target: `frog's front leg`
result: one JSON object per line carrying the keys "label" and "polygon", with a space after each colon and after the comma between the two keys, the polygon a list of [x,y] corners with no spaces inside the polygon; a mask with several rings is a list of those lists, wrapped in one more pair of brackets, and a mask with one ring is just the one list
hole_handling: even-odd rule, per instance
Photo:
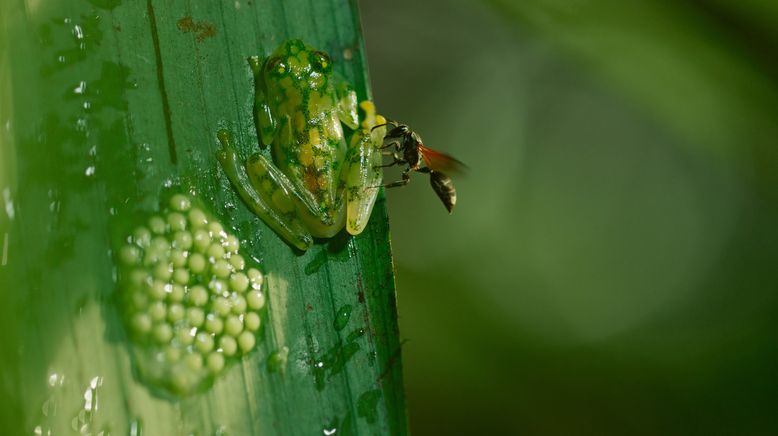
{"label": "frog's front leg", "polygon": [[340,81],[336,86],[336,93],[338,100],[337,105],[338,117],[340,121],[354,131],[359,127],[357,103],[357,96],[355,90],[345,81]]}
{"label": "frog's front leg", "polygon": [[369,101],[363,101],[360,105],[366,115],[360,130],[352,136],[346,158],[346,164],[342,171],[341,183],[345,188],[347,204],[347,214],[346,227],[348,232],[353,235],[361,233],[368,221],[382,181],[382,156],[379,148],[385,134],[385,127],[372,128],[387,121],[381,116],[376,114],[374,104]]}
{"label": "frog's front leg", "polygon": [[254,110],[255,122],[261,146],[264,148],[271,144],[276,130],[278,121],[273,116],[271,110],[266,100],[266,85],[263,80],[262,75],[262,69],[266,60],[262,59],[257,56],[250,56],[248,61],[254,76],[255,84],[255,101]]}
{"label": "frog's front leg", "polygon": [[313,238],[301,221],[297,212],[299,204],[303,201],[298,196],[296,191],[285,175],[260,154],[251,155],[244,168],[232,143],[231,135],[225,129],[218,132],[218,138],[223,148],[217,155],[218,159],[230,181],[235,187],[244,201],[254,213],[258,216],[270,227],[291,244],[302,250],[306,250],[313,244]]}

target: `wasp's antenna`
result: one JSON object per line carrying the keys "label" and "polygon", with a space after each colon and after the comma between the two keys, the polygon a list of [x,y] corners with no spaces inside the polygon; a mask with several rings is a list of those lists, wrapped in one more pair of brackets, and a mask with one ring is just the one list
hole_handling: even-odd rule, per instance
{"label": "wasp's antenna", "polygon": [[398,126],[400,124],[396,122],[391,120],[387,120],[387,122],[382,124],[379,124],[371,128],[371,132],[376,129],[382,127],[390,125],[394,126]]}

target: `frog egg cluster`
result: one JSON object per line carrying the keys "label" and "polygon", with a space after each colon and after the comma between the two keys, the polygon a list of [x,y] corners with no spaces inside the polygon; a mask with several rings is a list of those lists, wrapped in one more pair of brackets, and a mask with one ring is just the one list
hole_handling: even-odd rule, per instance
{"label": "frog egg cluster", "polygon": [[209,383],[224,370],[228,363],[251,351],[255,347],[260,326],[260,312],[266,303],[262,289],[263,275],[257,268],[249,266],[239,252],[239,241],[236,236],[228,233],[220,223],[201,208],[194,206],[190,198],[182,194],[176,194],[171,199],[168,208],[148,219],[147,224],[137,227],[119,250],[121,306],[141,376],[145,381],[174,394],[187,394]]}

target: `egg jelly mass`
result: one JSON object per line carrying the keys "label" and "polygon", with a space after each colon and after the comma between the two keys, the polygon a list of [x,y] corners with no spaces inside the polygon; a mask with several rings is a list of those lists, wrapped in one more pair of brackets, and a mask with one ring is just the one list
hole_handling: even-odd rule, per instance
{"label": "egg jelly mass", "polygon": [[118,287],[118,304],[127,331],[139,378],[153,389],[175,396],[185,396],[208,387],[234,362],[255,348],[261,321],[260,313],[265,304],[265,296],[262,291],[263,275],[257,267],[248,264],[241,254],[238,238],[225,230],[221,223],[185,195],[176,193],[162,211],[134,229],[117,250],[119,264]]}

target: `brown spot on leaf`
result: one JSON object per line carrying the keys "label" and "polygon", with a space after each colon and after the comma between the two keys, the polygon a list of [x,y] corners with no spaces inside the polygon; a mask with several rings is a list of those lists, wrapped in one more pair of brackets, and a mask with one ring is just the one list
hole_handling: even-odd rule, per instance
{"label": "brown spot on leaf", "polygon": [[195,33],[197,42],[201,42],[206,39],[212,37],[216,34],[216,29],[214,25],[206,21],[196,22],[193,20],[191,16],[186,16],[177,21],[177,26],[179,30],[185,33]]}

